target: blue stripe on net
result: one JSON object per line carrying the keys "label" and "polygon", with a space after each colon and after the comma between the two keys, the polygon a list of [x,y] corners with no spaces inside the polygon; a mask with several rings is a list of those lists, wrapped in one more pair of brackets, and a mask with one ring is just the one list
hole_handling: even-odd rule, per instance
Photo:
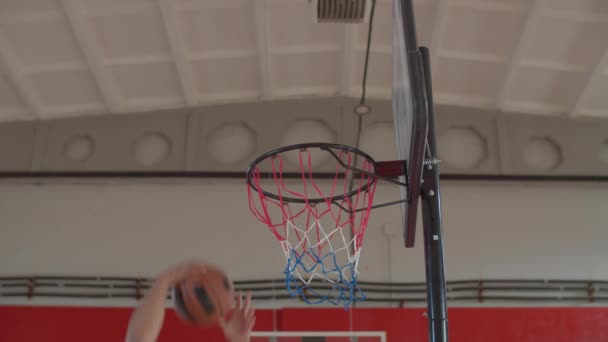
{"label": "blue stripe on net", "polygon": [[[284,270],[287,290],[292,297],[299,297],[308,304],[319,304],[324,302],[328,302],[334,305],[343,305],[346,311],[352,302],[365,300],[365,296],[358,286],[357,281],[357,258],[352,262],[348,262],[342,265],[338,264],[335,251],[331,251],[325,254],[321,258],[314,250],[314,246],[307,249],[304,253],[298,254],[295,250],[291,249],[287,260],[287,264]],[[311,267],[307,266],[302,259],[312,256],[314,263]],[[317,285],[317,290],[313,287]],[[307,281],[302,280],[306,277]],[[329,289],[327,285],[331,286]]]}

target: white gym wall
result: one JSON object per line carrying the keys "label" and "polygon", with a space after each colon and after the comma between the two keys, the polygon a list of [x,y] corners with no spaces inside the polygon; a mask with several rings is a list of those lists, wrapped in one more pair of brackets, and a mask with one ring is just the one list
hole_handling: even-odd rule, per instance
{"label": "white gym wall", "polygon": [[[158,183],[117,181],[47,182],[38,185],[4,181],[0,186],[0,216],[2,220],[2,237],[0,241],[0,276],[21,275],[152,276],[170,263],[189,257],[206,258],[226,268],[235,280],[262,278],[282,278],[283,254],[273,235],[249,213],[245,184],[240,180],[202,180]],[[608,210],[608,184],[562,183],[468,182],[444,181],[442,187],[447,279],[510,278],[551,278],[608,279],[608,251],[604,243],[608,238],[605,215]],[[421,282],[424,278],[421,226],[418,229],[418,240],[416,249],[404,249],[398,207],[374,210],[367,232],[361,262],[361,280]],[[376,192],[376,201],[388,200],[397,190],[384,185]]]}

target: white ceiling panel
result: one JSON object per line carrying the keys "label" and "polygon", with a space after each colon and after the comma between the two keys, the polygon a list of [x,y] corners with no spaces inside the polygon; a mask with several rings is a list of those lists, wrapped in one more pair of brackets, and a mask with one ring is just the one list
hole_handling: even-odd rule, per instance
{"label": "white ceiling panel", "polygon": [[91,22],[104,55],[107,59],[126,57],[167,56],[168,54],[168,45],[166,36],[158,8],[146,8],[145,10],[126,13],[122,14],[102,15],[90,17]]}
{"label": "white ceiling panel", "polygon": [[81,61],[81,52],[66,21],[63,16],[58,15],[54,15],[46,18],[25,21],[11,20],[6,21],[3,27],[6,36],[9,42],[10,46],[15,52],[23,66],[48,65],[59,64],[67,62]]}
{"label": "white ceiling panel", "polygon": [[[440,47],[441,51],[447,50],[448,51],[474,53],[494,56],[506,60],[510,55],[518,41],[518,28],[521,26],[525,16],[525,12],[521,9],[513,10],[480,9],[463,7],[455,7],[449,11],[444,38]],[[501,28],[499,29],[487,29],[491,27]]]}
{"label": "white ceiling panel", "polygon": [[568,111],[576,100],[577,92],[584,84],[585,77],[583,73],[554,70],[529,67],[521,67],[517,72],[510,92],[511,108],[516,108],[521,104],[525,108],[533,109],[542,114],[561,114]]}
{"label": "white ceiling panel", "polygon": [[343,30],[341,25],[331,24],[318,24],[313,19],[311,8],[308,2],[299,2],[301,1],[290,2],[284,1],[284,3],[271,2],[265,7],[269,12],[268,18],[270,47],[272,51],[276,48],[311,46],[338,46],[342,43],[341,39]]}
{"label": "white ceiling panel", "polygon": [[241,96],[245,95],[250,99],[258,95],[259,89],[259,79],[257,57],[247,56],[249,57],[225,58],[212,59],[193,62],[194,75],[197,86],[197,94],[204,103],[206,98],[211,102],[215,102],[215,99],[225,99],[223,100],[237,99]]}
{"label": "white ceiling panel", "polygon": [[585,68],[591,65],[603,51],[607,39],[608,41],[608,22],[605,22],[569,20],[548,16],[541,16],[531,35],[531,43],[525,53],[524,59],[543,63],[544,62]]}
{"label": "white ceiling panel", "polygon": [[113,66],[112,71],[122,95],[127,102],[138,102],[147,100],[158,101],[165,103],[179,104],[183,102],[182,94],[175,70],[174,64],[169,62],[160,62],[158,63],[146,63],[130,64]]}
{"label": "white ceiling panel", "polygon": [[274,90],[282,95],[286,94],[285,89],[293,88],[300,89],[306,94],[326,94],[329,92],[337,92],[337,85],[339,84],[340,72],[340,66],[337,57],[341,55],[336,52],[304,52],[295,54],[280,54],[272,56],[274,67],[273,73],[274,77],[273,82]]}
{"label": "white ceiling panel", "polygon": [[179,29],[185,40],[189,54],[194,53],[203,54],[212,51],[255,51],[256,45],[254,27],[254,19],[250,6],[245,7],[231,7],[208,9],[180,10],[178,20],[180,25]]}
{"label": "white ceiling panel", "polygon": [[[385,88],[389,91],[391,91],[392,77],[392,54],[384,52],[371,52],[368,70],[367,86],[374,88]],[[355,78],[354,76],[356,91],[354,94],[358,95],[361,91],[361,84],[362,80],[365,54],[362,50],[357,56],[355,67]]]}
{"label": "white ceiling panel", "polygon": [[490,103],[499,90],[504,72],[506,66],[490,62],[472,61],[467,59],[445,58],[442,57],[438,59],[438,72],[434,81],[435,91],[440,94],[454,96],[461,96],[479,99],[483,99],[485,103]]}
{"label": "white ceiling panel", "polygon": [[88,70],[70,70],[72,71],[39,72],[26,75],[31,81],[45,106],[54,107],[68,107],[74,105],[97,105],[101,106],[102,102],[95,82]]}

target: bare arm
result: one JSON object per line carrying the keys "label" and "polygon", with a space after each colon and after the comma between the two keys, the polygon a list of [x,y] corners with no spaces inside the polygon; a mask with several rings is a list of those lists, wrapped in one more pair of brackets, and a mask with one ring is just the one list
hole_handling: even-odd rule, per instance
{"label": "bare arm", "polygon": [[[194,272],[205,272],[206,268],[206,264],[199,262],[186,262],[177,265],[163,272],[157,279],[131,317],[126,338],[126,342],[155,342],[159,335],[164,321],[165,305],[168,292],[173,286]],[[249,337],[255,321],[255,312],[250,306],[251,294],[248,294],[245,300],[239,295],[236,305],[230,317],[227,321],[222,317],[219,322],[223,330],[226,337],[232,342],[249,342]]]}
{"label": "bare arm", "polygon": [[129,324],[126,341],[129,342],[152,342],[156,341],[161,329],[164,319],[166,297],[170,287],[168,280],[160,278],[156,281],[144,298],[140,306],[134,311]]}
{"label": "bare arm", "polygon": [[150,289],[146,294],[140,305],[134,312],[131,318],[127,332],[126,342],[152,342],[156,341],[159,335],[164,321],[165,307],[167,295],[170,289],[190,272],[198,270],[204,270],[205,264],[198,262],[186,262],[175,266],[161,273]]}

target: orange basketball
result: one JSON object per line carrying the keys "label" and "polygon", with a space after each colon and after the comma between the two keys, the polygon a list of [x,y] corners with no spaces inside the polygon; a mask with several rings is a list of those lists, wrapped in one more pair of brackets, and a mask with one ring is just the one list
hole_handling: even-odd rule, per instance
{"label": "orange basketball", "polygon": [[173,290],[173,298],[175,309],[180,317],[186,321],[201,326],[208,326],[217,323],[219,317],[226,317],[233,308],[235,295],[233,284],[224,272],[216,267],[208,266],[206,271],[190,275],[183,281],[175,286]]}

